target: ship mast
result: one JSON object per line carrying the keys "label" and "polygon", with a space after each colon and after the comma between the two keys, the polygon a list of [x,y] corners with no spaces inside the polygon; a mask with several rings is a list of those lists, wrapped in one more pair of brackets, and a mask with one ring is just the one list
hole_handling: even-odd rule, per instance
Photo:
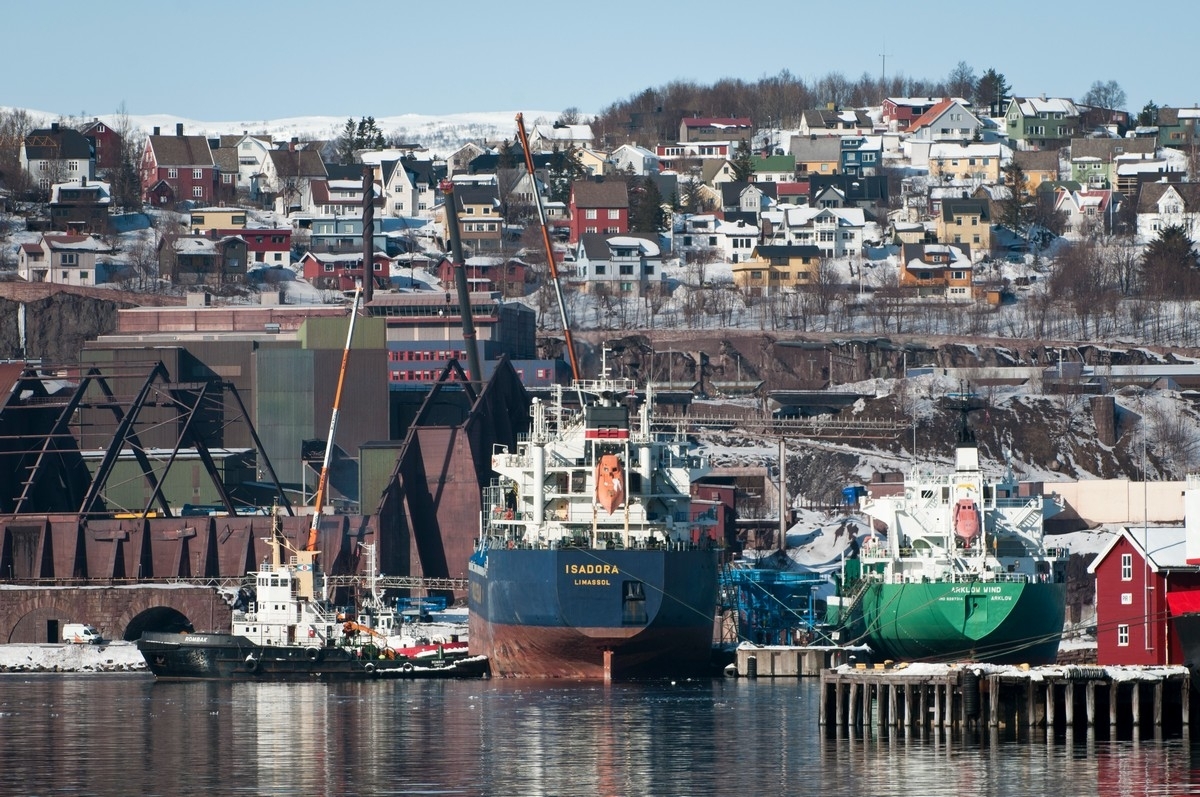
{"label": "ship mast", "polygon": [[319,525],[328,482],[328,473],[332,456],[350,350],[360,301],[362,287],[360,282],[356,287],[350,314],[347,336],[340,367],[325,450],[314,502],[314,509],[308,539],[304,550],[314,552],[317,548]]}

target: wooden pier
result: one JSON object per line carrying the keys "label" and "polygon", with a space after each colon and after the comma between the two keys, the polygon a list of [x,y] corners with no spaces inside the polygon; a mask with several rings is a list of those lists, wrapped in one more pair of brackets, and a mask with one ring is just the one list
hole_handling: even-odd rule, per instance
{"label": "wooden pier", "polygon": [[1190,674],[1185,667],[1003,667],[981,664],[947,665],[918,665],[888,669],[839,667],[821,672],[820,725],[844,727],[967,728],[972,726],[993,728],[1044,727],[1144,726],[1189,726]]}

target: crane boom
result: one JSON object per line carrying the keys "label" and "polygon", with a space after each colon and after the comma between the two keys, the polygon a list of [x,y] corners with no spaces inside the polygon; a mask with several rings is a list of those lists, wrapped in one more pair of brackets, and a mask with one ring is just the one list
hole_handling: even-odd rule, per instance
{"label": "crane boom", "polygon": [[545,212],[542,203],[540,193],[537,189],[532,156],[522,114],[518,113],[515,117],[529,179],[534,182],[533,191],[549,270],[556,294],[568,357],[572,372],[572,378],[577,381],[581,379],[570,326],[568,322],[564,297],[557,270]]}
{"label": "crane boom", "polygon": [[[359,306],[362,287],[357,284],[351,310],[347,336],[340,367],[331,416],[327,441],[315,497],[314,510],[308,538],[305,551],[317,551],[319,524],[328,481],[328,474],[333,450],[350,350]],[[369,272],[369,267],[365,270]]]}

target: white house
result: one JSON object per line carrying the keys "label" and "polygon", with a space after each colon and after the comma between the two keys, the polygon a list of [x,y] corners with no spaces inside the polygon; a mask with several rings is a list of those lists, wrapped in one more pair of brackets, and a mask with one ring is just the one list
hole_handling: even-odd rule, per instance
{"label": "white house", "polygon": [[1200,183],[1150,183],[1143,186],[1139,199],[1137,211],[1137,241],[1142,244],[1148,243],[1158,236],[1161,230],[1169,226],[1182,226],[1194,242],[1200,232]]}
{"label": "white house", "polygon": [[54,182],[77,182],[84,178],[94,179],[95,163],[91,145],[81,133],[56,122],[49,128],[33,130],[22,139],[19,154],[19,165],[41,189],[48,191]]}
{"label": "white house", "polygon": [[682,219],[679,231],[675,233],[676,248],[681,254],[706,252],[726,263],[744,262],[749,258],[758,242],[759,228],[742,220],[730,222],[711,214],[697,214]]}
{"label": "white house", "polygon": [[566,125],[556,123],[552,125],[542,124],[535,125],[529,135],[529,144],[532,152],[547,152],[556,149],[565,150],[569,147],[584,148],[591,148],[594,142],[594,134],[590,125],[586,124],[578,124]]}
{"label": "white house", "polygon": [[634,144],[626,144],[618,147],[610,154],[609,159],[615,172],[628,173],[640,176],[656,173],[660,170],[658,156],[650,150]]}
{"label": "white house", "polygon": [[825,257],[842,257],[861,254],[867,221],[863,209],[855,207],[848,208],[816,207],[783,205],[762,214],[764,229],[769,222],[771,232],[765,238],[764,243],[778,245],[808,245],[817,246]]}
{"label": "white house", "polygon": [[238,169],[236,181],[238,189],[249,191],[255,186],[259,178],[264,172],[266,163],[270,160],[270,154],[272,147],[270,142],[244,133],[235,145],[237,156]]}
{"label": "white house", "polygon": [[379,171],[386,215],[396,217],[413,217],[432,218],[437,195],[432,161],[420,161],[413,159],[399,158],[381,161]]}
{"label": "white house", "polygon": [[662,284],[663,277],[661,248],[652,237],[635,234],[611,235],[587,233],[580,236],[576,249],[576,273],[586,291],[607,290],[611,295],[640,296]]}
{"label": "white house", "polygon": [[18,274],[27,281],[89,286],[97,284],[97,273],[96,268],[98,255],[111,253],[111,248],[98,238],[88,235],[66,234],[44,234],[37,243],[21,245],[18,254]]}
{"label": "white house", "polygon": [[948,141],[969,142],[982,133],[983,123],[980,118],[967,108],[961,100],[946,98],[939,102],[911,123],[908,130],[913,139],[925,141]]}

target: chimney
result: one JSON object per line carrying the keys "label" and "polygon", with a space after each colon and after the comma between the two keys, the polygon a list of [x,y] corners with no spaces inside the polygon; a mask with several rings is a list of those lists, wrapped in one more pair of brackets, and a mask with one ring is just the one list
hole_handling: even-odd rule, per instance
{"label": "chimney", "polygon": [[52,133],[53,132],[58,132],[60,128],[60,126],[58,122],[53,122],[51,126]]}
{"label": "chimney", "polygon": [[85,175],[81,175],[80,180],[81,187],[86,187],[87,185],[87,176]]}
{"label": "chimney", "polygon": [[298,144],[298,137],[292,137],[288,145],[288,150],[291,152],[295,152]]}
{"label": "chimney", "polygon": [[160,127],[156,126],[153,127],[152,135],[157,136],[161,135]]}
{"label": "chimney", "polygon": [[183,136],[183,129],[184,127],[183,123],[176,123],[176,131],[175,136]]}

